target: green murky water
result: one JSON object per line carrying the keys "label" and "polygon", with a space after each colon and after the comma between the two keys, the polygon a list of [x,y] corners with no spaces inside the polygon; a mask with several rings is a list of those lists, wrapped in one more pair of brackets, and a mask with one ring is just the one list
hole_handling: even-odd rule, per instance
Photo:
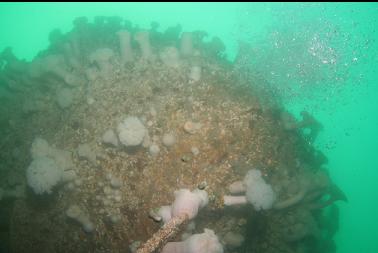
{"label": "green murky water", "polygon": [[[94,16],[118,16],[130,20],[142,29],[149,29],[151,22],[159,22],[159,32],[180,23],[184,31],[204,30],[212,36],[218,36],[226,46],[227,59],[232,61],[237,54],[239,42],[245,46],[245,67],[253,70],[265,82],[261,83],[262,88],[269,89],[298,119],[300,111],[305,110],[316,116],[324,127],[313,145],[325,154],[330,162],[326,165],[332,178],[348,197],[348,203],[340,202],[336,204],[339,208],[339,229],[335,236],[337,251],[341,253],[356,252],[372,253],[378,251],[376,229],[378,225],[377,211],[377,197],[378,161],[376,151],[378,140],[377,134],[378,82],[377,66],[378,58],[378,3],[316,3],[311,4],[297,3],[220,3],[214,4],[204,3],[35,3],[0,3],[0,51],[10,45],[16,57],[31,61],[40,50],[47,48],[49,44],[48,35],[53,29],[59,28],[64,34],[73,28],[72,20],[79,16],[86,16],[92,23]],[[0,86],[0,92],[4,94],[8,92],[6,88]]]}

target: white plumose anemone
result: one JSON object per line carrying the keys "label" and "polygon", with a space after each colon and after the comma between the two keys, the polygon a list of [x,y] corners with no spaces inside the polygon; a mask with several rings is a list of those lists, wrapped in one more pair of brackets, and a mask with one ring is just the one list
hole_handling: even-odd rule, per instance
{"label": "white plumose anemone", "polygon": [[46,157],[39,157],[34,159],[28,168],[26,173],[28,186],[29,185],[36,194],[45,194],[43,193],[51,194],[53,187],[57,185],[61,181],[63,176],[62,169],[58,167],[56,163],[53,159]]}
{"label": "white plumose anemone", "polygon": [[117,130],[118,130],[119,138],[120,142],[127,147],[132,146],[136,146],[140,145],[143,141],[144,138],[147,133],[147,130],[143,124],[137,117],[129,116],[124,121],[119,124]]}

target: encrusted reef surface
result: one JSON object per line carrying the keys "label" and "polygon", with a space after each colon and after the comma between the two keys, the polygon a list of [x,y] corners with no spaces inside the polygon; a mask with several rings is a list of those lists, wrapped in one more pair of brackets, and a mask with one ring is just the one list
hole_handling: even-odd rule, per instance
{"label": "encrusted reef surface", "polygon": [[[242,50],[234,63],[227,60],[223,43],[219,38],[204,40],[207,35],[204,31],[182,32],[179,25],[160,32],[155,22],[149,30],[142,30],[130,22],[117,17],[97,17],[92,23],[83,17],[75,19],[73,30],[65,34],[56,29],[49,34],[50,46],[30,62],[17,59],[9,47],[1,53],[0,91],[2,104],[0,108],[0,181],[1,239],[5,252],[132,252],[160,228],[161,224],[151,219],[151,210],[172,203],[175,190],[200,188],[207,190],[209,202],[189,226],[172,241],[180,241],[191,234],[202,233],[206,227],[214,231],[226,252],[336,252],[332,237],[337,232],[338,211],[333,201],[346,199],[341,190],[331,181],[325,167],[326,157],[311,145],[322,126],[309,113],[303,112],[301,121],[289,114],[274,96],[259,85],[260,81],[244,63]],[[258,169],[264,181],[271,186],[276,196],[274,204],[266,210],[255,210],[252,205],[225,206],[223,196],[231,194],[229,185],[244,178],[250,169]],[[47,157],[62,170],[62,175],[50,193],[36,193],[35,184],[49,179],[46,174],[25,176],[30,164],[41,156]]]}

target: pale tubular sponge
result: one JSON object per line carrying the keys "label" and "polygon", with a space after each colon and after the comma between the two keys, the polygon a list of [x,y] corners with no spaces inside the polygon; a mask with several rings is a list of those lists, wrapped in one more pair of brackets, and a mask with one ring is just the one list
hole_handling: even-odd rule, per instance
{"label": "pale tubular sponge", "polygon": [[224,235],[222,242],[227,246],[227,247],[232,249],[240,247],[244,243],[245,239],[243,235],[241,234],[230,231]]}
{"label": "pale tubular sponge", "polygon": [[119,36],[120,47],[121,59],[121,63],[124,64],[128,62],[132,62],[133,60],[133,51],[131,45],[131,35],[129,31],[125,30],[121,30],[117,32],[118,38]]}
{"label": "pale tubular sponge", "polygon": [[75,56],[74,47],[71,42],[65,42],[63,46],[63,50],[65,61],[72,67],[76,69],[80,69],[81,67],[81,66],[78,55],[76,54]]}
{"label": "pale tubular sponge", "polygon": [[190,70],[189,77],[190,81],[195,82],[197,82],[201,80],[202,70],[200,66],[193,66],[193,68],[192,66]]}
{"label": "pale tubular sponge", "polygon": [[76,221],[81,224],[84,231],[88,233],[90,233],[94,231],[95,227],[93,223],[91,222],[89,218],[83,211],[79,206],[75,205],[71,205],[66,211],[66,216]]}
{"label": "pale tubular sponge", "polygon": [[179,68],[181,64],[180,62],[178,49],[174,47],[166,47],[159,55],[162,62],[167,66],[171,68]]}
{"label": "pale tubular sponge", "polygon": [[89,61],[92,63],[96,63],[100,71],[100,73],[106,77],[111,73],[112,69],[111,59],[114,57],[114,53],[112,49],[108,48],[100,48],[95,51],[91,53],[89,57]]}
{"label": "pale tubular sponge", "polygon": [[247,189],[246,186],[243,181],[237,181],[233,183],[228,187],[228,188],[231,194],[236,194],[245,193]]}
{"label": "pale tubular sponge", "polygon": [[44,59],[45,69],[59,76],[69,85],[74,86],[78,85],[79,81],[78,78],[66,70],[66,66],[63,62],[63,56],[59,55],[49,55]]}
{"label": "pale tubular sponge", "polygon": [[29,69],[29,73],[32,77],[37,78],[41,76],[46,73],[51,73],[60,78],[67,84],[73,86],[78,85],[79,82],[77,77],[75,76],[66,69],[67,67],[64,62],[64,56],[57,54],[54,54],[33,60],[31,64]]}
{"label": "pale tubular sponge", "polygon": [[86,68],[84,72],[85,74],[86,79],[90,82],[93,82],[98,78],[99,74],[99,70],[98,72],[97,68],[93,67],[89,67],[87,68]]}
{"label": "pale tubular sponge", "polygon": [[149,32],[147,31],[142,31],[137,33],[136,33],[134,38],[137,42],[140,48],[141,52],[141,58],[144,60],[153,60],[154,56],[153,58],[152,48],[150,43]]}
{"label": "pale tubular sponge", "polygon": [[180,47],[180,52],[182,56],[189,56],[193,55],[193,36],[191,32],[183,32],[181,36]]}

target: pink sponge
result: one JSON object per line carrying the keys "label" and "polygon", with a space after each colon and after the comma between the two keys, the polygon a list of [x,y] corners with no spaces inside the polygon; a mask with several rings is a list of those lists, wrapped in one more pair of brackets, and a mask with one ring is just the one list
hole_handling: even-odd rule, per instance
{"label": "pink sponge", "polygon": [[187,214],[189,219],[194,219],[197,215],[199,210],[208,204],[208,195],[206,191],[197,189],[191,192],[190,190],[186,189],[182,189],[175,191],[175,199],[171,206],[163,206],[157,211],[156,216],[160,218],[165,224],[173,217],[175,217],[185,213]]}
{"label": "pink sponge", "polygon": [[204,229],[204,233],[198,234],[194,234],[184,241],[180,242],[170,242],[163,247],[162,253],[223,253],[223,248],[213,230],[208,229]]}
{"label": "pink sponge", "polygon": [[189,191],[191,190],[185,189],[181,189],[177,191],[175,191],[175,200],[172,205],[172,209],[171,212],[173,217],[177,216],[184,213],[188,214],[189,218],[189,219],[193,219],[198,214],[198,210],[208,204],[208,196],[206,192],[207,191],[199,190],[197,189],[192,192]]}

